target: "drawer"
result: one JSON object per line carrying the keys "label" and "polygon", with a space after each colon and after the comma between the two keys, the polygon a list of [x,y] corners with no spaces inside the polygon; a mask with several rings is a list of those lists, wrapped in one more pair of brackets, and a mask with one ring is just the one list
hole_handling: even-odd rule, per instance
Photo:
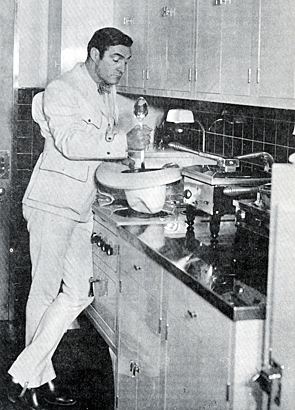
{"label": "drawer", "polygon": [[204,332],[209,334],[212,330],[214,334],[214,327],[217,329],[222,322],[226,321],[230,321],[230,319],[226,318],[223,314],[182,282],[171,274],[165,271],[164,276],[164,291],[168,292],[167,299],[167,310],[174,316],[178,318],[188,327],[194,332],[199,334]]}
{"label": "drawer", "polygon": [[93,254],[97,257],[102,261],[114,271],[117,271],[118,266],[118,238],[116,234],[111,230],[100,222],[96,217],[94,220],[92,239],[93,247]]}
{"label": "drawer", "polygon": [[99,259],[94,256],[93,271],[93,278],[94,280],[93,285],[94,299],[91,305],[93,311],[92,315],[96,323],[112,342],[115,343],[115,339],[117,316],[117,300],[118,282],[114,278],[114,272],[106,266],[101,266],[102,264]]}
{"label": "drawer", "polygon": [[122,240],[122,244],[120,248],[120,253],[121,269],[127,273],[142,287],[151,295],[156,299],[159,300],[161,299],[162,278],[162,274],[163,268],[158,264],[149,258],[142,252],[130,245],[126,242]]}

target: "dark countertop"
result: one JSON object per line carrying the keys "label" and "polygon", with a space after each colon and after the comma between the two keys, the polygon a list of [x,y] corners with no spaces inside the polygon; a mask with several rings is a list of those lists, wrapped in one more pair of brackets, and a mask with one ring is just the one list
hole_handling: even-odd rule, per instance
{"label": "dark countertop", "polygon": [[[243,246],[236,247],[237,238],[234,217],[226,214],[222,219],[220,229],[219,242],[215,249],[210,243],[209,216],[201,213],[196,216],[193,229],[189,229],[185,220],[184,209],[177,209],[173,216],[163,220],[134,220],[134,225],[128,220],[125,226],[123,220],[118,221],[113,215],[111,207],[101,207],[95,204],[94,212],[99,214],[103,219],[117,227],[119,235],[135,247],[143,252],[188,286],[231,319],[235,321],[242,320],[265,319],[265,311],[266,299],[265,292],[258,287],[252,279],[260,276],[261,270],[252,267],[246,271],[237,260],[237,256]],[[262,269],[264,276],[266,269]]]}

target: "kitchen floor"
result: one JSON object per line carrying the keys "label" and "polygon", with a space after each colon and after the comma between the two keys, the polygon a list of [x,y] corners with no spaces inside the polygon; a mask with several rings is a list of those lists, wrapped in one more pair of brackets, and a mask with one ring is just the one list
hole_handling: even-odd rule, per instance
{"label": "kitchen floor", "polygon": [[[77,399],[77,403],[69,408],[73,410],[114,410],[114,389],[111,358],[106,343],[94,328],[86,317],[82,314],[78,319],[80,328],[67,331],[54,355],[53,359],[55,368],[58,378],[62,385],[69,387],[74,395]],[[22,349],[23,331],[19,328],[15,329],[6,322],[0,322],[0,410],[15,410],[17,408],[6,400],[7,371],[10,366],[17,355]],[[47,406],[48,409],[58,410],[56,406]]]}

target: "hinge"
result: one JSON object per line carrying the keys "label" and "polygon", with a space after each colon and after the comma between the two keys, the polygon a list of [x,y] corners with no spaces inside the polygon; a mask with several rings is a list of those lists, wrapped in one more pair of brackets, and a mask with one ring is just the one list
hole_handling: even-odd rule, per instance
{"label": "hinge", "polygon": [[122,291],[122,282],[123,281],[119,280],[119,293],[123,292]]}
{"label": "hinge", "polygon": [[251,379],[258,383],[261,389],[269,395],[269,399],[270,403],[274,403],[279,407],[281,403],[281,383],[283,367],[278,364],[272,360],[271,360],[270,364],[266,366],[257,374]]}

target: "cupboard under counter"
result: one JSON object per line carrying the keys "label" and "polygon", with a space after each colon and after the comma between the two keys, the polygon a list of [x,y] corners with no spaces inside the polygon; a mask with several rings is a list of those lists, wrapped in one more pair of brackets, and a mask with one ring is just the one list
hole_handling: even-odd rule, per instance
{"label": "cupboard under counter", "polygon": [[[102,324],[109,322],[109,315],[115,315],[112,321],[113,333],[111,338],[104,337],[114,353],[113,358],[116,395],[115,408],[124,409],[204,409],[208,408],[241,410],[245,409],[259,408],[259,400],[252,390],[251,378],[261,366],[264,308],[256,304],[249,306],[234,306],[200,282],[192,275],[185,271],[180,263],[182,252],[186,255],[187,237],[162,239],[158,233],[164,228],[154,227],[155,236],[146,236],[146,226],[118,226],[95,207],[95,221],[107,234],[110,230],[112,240],[105,237],[106,242],[110,241],[118,246],[116,255],[108,255],[94,244],[94,254],[102,252],[104,260],[97,269],[103,270],[107,264],[106,274],[113,277],[116,294],[96,296],[95,300],[111,298],[102,304],[109,309],[101,309],[101,302],[88,308],[87,312],[99,332],[104,336],[106,331]],[[109,272],[108,259],[115,256],[117,271]],[[170,248],[174,242],[177,258],[172,256],[173,252]],[[107,311],[107,317],[101,321],[96,319]],[[94,260],[95,266],[99,262],[95,255]],[[89,315],[89,311],[96,311],[95,315]],[[155,237],[151,244],[146,240]],[[148,229],[153,230],[150,224]]]}

